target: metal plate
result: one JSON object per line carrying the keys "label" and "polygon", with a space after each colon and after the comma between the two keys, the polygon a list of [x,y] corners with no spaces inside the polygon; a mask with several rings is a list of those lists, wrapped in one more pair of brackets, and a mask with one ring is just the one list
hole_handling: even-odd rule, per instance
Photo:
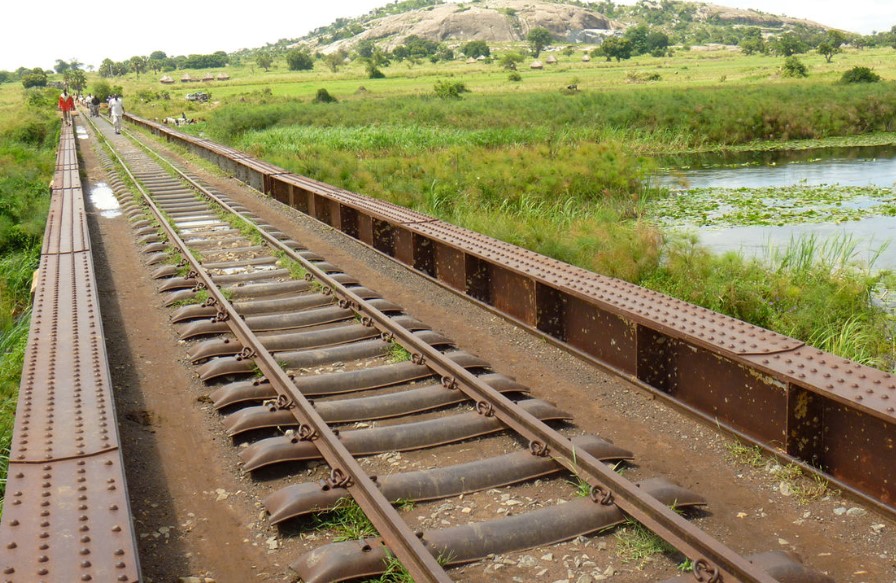
{"label": "metal plate", "polygon": [[139,562],[135,554],[136,547],[118,450],[85,458],[51,462],[43,464],[10,463],[0,542],[0,573],[3,581],[31,582],[46,581],[65,583],[81,581],[108,582],[130,582],[139,580]]}
{"label": "metal plate", "polygon": [[79,189],[54,189],[52,196],[42,248],[42,254],[55,253],[67,253],[90,250],[89,236],[87,228],[85,205]]}
{"label": "metal plate", "polygon": [[817,388],[835,400],[842,402],[853,408],[865,411],[877,417],[892,421],[896,414],[896,379],[893,375],[822,351],[811,347],[804,347],[789,353],[750,358],[757,366],[776,373],[801,386]]}
{"label": "metal plate", "polygon": [[43,256],[22,380],[14,434],[11,461],[28,462],[62,459],[97,453],[118,447],[117,429],[112,401],[107,361],[92,273],[92,261],[88,253]]}

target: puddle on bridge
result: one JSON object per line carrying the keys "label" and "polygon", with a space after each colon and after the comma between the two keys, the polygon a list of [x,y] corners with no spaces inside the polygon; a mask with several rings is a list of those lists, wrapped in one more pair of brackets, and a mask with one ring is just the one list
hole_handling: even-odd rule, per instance
{"label": "puddle on bridge", "polygon": [[76,129],[76,134],[78,139],[82,139],[84,140],[89,139],[89,136],[87,132],[86,128],[85,128],[81,126],[76,126],[75,131]]}
{"label": "puddle on bridge", "polygon": [[121,215],[120,206],[111,188],[105,183],[97,183],[90,192],[90,200],[94,207],[101,211],[100,216],[107,218],[114,218]]}

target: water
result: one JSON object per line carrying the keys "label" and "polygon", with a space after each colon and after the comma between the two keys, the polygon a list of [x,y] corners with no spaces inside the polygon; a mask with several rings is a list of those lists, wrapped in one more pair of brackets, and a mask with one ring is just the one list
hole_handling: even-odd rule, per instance
{"label": "water", "polygon": [[[735,156],[702,156],[663,160],[666,166],[679,168],[657,177],[658,182],[673,189],[702,188],[760,188],[773,187],[835,185],[850,187],[873,186],[896,188],[896,146],[849,148],[792,152],[751,154]],[[873,260],[873,268],[896,270],[896,217],[873,216],[859,220],[840,223],[806,224],[780,226],[686,227],[689,231],[695,232],[703,244],[718,252],[737,251],[749,257],[768,257],[769,247],[783,249],[791,240],[804,236],[814,236],[820,241],[845,236],[856,243],[855,262],[867,264]],[[859,199],[846,204],[861,206],[870,202]]]}
{"label": "water", "polygon": [[100,216],[107,218],[114,218],[121,215],[120,205],[111,188],[106,183],[98,183],[91,189],[89,197],[91,202],[95,208],[101,211]]}
{"label": "water", "polygon": [[808,185],[838,184],[844,186],[896,186],[896,146],[876,146],[871,147],[775,152],[723,154],[706,154],[683,157],[670,157],[660,161],[670,171],[658,177],[658,181],[664,185],[680,188],[682,183],[687,188],[720,187],[763,187],[788,186],[802,183]]}

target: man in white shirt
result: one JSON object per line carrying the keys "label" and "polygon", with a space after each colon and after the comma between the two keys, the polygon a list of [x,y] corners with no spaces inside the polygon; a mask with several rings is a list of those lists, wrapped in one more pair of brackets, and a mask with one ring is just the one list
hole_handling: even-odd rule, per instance
{"label": "man in white shirt", "polygon": [[109,103],[112,122],[116,134],[121,134],[121,119],[124,112],[121,96],[117,95],[113,95]]}

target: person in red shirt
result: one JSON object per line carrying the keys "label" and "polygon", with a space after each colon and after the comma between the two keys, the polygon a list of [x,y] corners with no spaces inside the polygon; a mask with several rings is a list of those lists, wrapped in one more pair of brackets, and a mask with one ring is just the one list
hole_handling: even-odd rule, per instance
{"label": "person in red shirt", "polygon": [[64,89],[59,98],[58,107],[62,111],[65,124],[70,126],[72,122],[71,112],[73,111],[75,106],[73,97]]}

